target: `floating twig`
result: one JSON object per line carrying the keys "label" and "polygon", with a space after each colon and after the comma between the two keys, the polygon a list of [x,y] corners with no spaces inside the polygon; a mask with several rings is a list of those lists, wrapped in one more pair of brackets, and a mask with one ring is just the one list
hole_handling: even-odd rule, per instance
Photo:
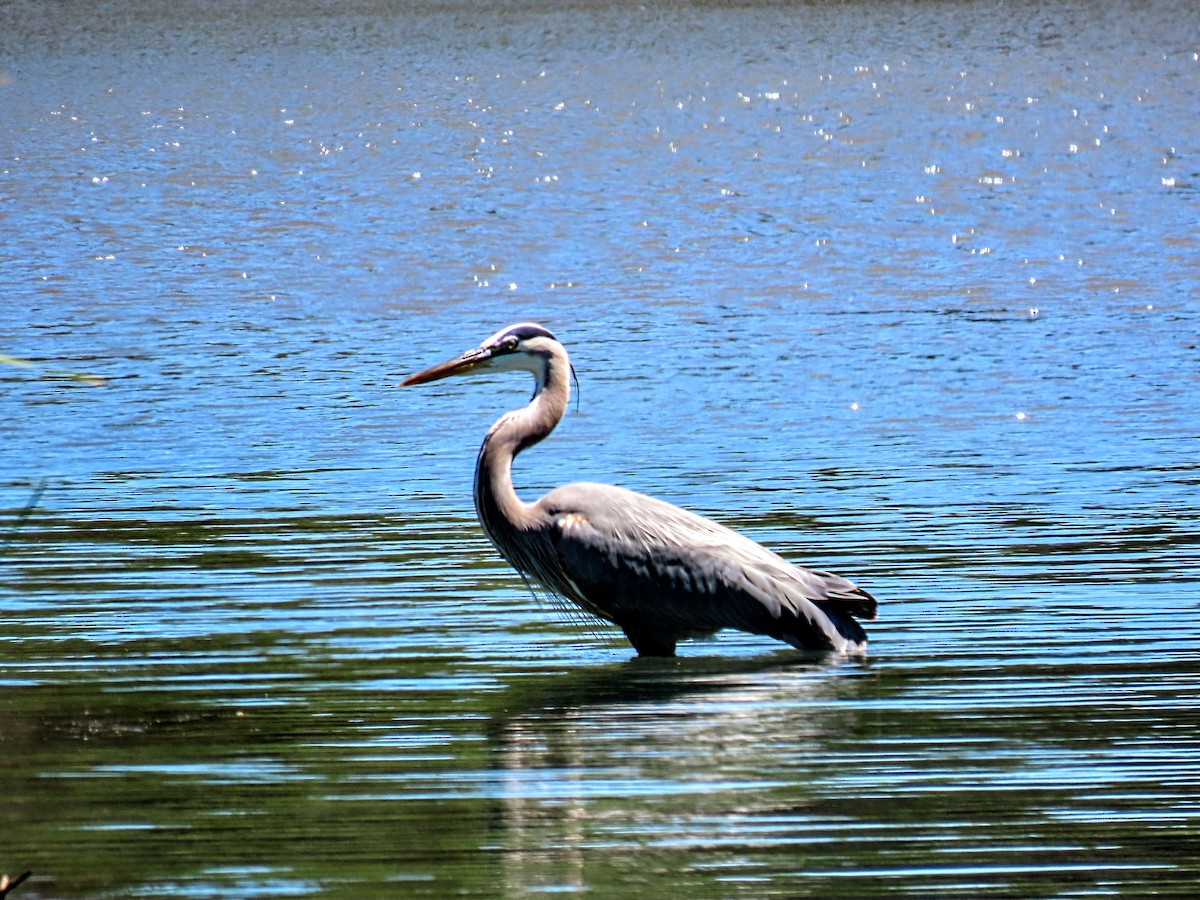
{"label": "floating twig", "polygon": [[4,364],[39,370],[47,376],[69,380],[94,386],[103,386],[108,382],[101,376],[88,373],[84,373],[38,364],[21,358],[0,354],[0,364]]}
{"label": "floating twig", "polygon": [[6,897],[10,892],[21,884],[32,875],[32,870],[23,873],[11,880],[7,874],[0,875],[0,900]]}

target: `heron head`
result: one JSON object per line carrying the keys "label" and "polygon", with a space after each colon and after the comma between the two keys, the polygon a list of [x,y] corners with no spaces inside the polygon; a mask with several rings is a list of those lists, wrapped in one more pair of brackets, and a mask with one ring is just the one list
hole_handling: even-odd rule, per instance
{"label": "heron head", "polygon": [[521,323],[498,331],[478,346],[444,362],[410,376],[401,382],[401,386],[418,385],[454,375],[459,375],[481,370],[497,370],[501,371],[524,370],[535,374],[544,373],[552,356],[566,356],[562,346],[548,330],[534,323]]}

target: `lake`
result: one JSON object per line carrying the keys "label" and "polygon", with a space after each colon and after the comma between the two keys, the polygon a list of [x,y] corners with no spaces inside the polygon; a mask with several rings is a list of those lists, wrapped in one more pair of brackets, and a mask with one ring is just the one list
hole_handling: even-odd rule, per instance
{"label": "lake", "polygon": [[[0,8],[0,348],[0,569],[0,873],[33,872],[13,898],[519,896],[584,892],[599,897],[1192,896],[1200,873],[1200,427],[1194,400],[1200,381],[1200,20],[1188,2],[468,3],[14,2]],[[401,379],[527,319],[553,329],[571,352],[580,388],[559,431],[517,461],[517,487],[527,499],[572,479],[618,483],[714,517],[802,564],[842,573],[880,598],[866,660],[814,657],[745,633],[682,644],[675,660],[639,660],[616,629],[566,614],[531,593],[484,539],[471,505],[474,454],[492,421],[529,400],[525,376],[499,375],[399,390]]]}

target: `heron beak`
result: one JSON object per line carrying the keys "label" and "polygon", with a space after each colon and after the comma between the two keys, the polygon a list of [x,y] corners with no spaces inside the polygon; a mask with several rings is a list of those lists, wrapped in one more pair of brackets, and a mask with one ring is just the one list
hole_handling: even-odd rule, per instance
{"label": "heron beak", "polygon": [[480,347],[468,351],[456,357],[410,376],[401,382],[399,386],[409,386],[422,384],[455,375],[467,373],[487,362],[493,355],[493,349],[485,347]]}

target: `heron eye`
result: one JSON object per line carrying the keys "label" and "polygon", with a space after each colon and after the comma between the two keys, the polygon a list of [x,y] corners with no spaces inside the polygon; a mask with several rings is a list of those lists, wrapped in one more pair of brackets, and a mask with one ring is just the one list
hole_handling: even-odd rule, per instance
{"label": "heron eye", "polygon": [[509,337],[504,340],[502,344],[503,349],[507,352],[513,352],[518,348],[519,340],[515,337]]}

